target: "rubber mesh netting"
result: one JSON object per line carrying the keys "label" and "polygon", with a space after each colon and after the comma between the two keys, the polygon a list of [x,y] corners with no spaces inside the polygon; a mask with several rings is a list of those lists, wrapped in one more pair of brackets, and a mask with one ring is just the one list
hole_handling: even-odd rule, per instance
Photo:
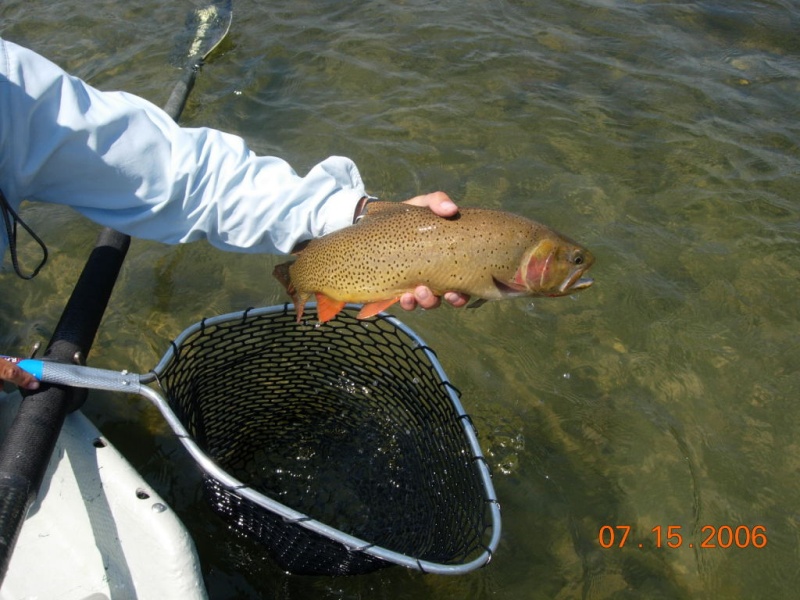
{"label": "rubber mesh netting", "polygon": [[394,563],[345,545],[301,524],[308,518],[378,547],[436,564],[463,564],[486,552],[486,541],[492,526],[488,507],[494,500],[479,472],[480,457],[464,433],[473,429],[432,351],[397,320],[383,316],[360,322],[351,307],[326,324],[318,325],[313,317],[298,324],[287,306],[281,310],[253,315],[247,312],[232,320],[201,327],[182,342],[160,378],[173,409],[198,444],[227,472],[261,493],[305,515],[302,520],[288,520],[238,495],[208,476],[204,488],[212,508],[235,529],[260,541],[284,570],[299,574],[352,574],[368,572]]}

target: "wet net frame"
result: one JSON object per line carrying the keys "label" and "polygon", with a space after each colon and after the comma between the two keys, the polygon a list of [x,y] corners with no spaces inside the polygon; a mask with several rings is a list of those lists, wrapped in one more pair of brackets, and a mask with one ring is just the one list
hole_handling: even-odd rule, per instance
{"label": "wet net frame", "polygon": [[235,530],[259,541],[284,570],[297,574],[350,576],[397,564],[427,573],[462,574],[488,564],[500,541],[500,512],[489,470],[472,423],[434,353],[407,325],[384,313],[370,320],[356,320],[354,307],[349,306],[332,321],[318,326],[311,304],[308,318],[298,325],[289,304],[244,311],[205,319],[182,332],[151,374],[141,376],[141,384],[156,380],[167,396],[168,407],[155,390],[144,385],[139,392],[153,400],[203,470],[205,497],[212,509]]}

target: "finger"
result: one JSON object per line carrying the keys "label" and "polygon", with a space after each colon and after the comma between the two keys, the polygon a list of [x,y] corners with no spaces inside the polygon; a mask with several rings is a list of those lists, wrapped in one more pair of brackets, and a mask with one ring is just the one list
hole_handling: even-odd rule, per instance
{"label": "finger", "polygon": [[0,366],[0,380],[6,380],[24,389],[33,390],[38,389],[39,385],[39,381],[34,376],[27,372],[10,363],[6,363]]}
{"label": "finger", "polygon": [[418,286],[413,293],[407,293],[402,295],[400,299],[400,306],[406,310],[413,310],[417,307],[425,309],[431,309],[439,307],[441,303],[441,298],[437,296],[426,286]]}
{"label": "finger", "polygon": [[430,309],[437,308],[441,303],[441,298],[433,294],[433,293],[427,286],[418,286],[414,291],[414,296],[417,303],[422,309]]}
{"label": "finger", "polygon": [[457,308],[464,306],[469,302],[471,296],[456,292],[446,292],[443,297],[446,302]]}
{"label": "finger", "polygon": [[40,382],[31,374],[19,368],[15,367],[16,373],[8,379],[20,388],[28,390],[34,390],[39,388]]}
{"label": "finger", "polygon": [[37,379],[32,376],[30,376],[18,382],[15,382],[19,387],[31,391],[39,389],[41,383]]}
{"label": "finger", "polygon": [[399,305],[405,310],[410,311],[416,309],[417,303],[414,294],[409,292],[401,295]]}
{"label": "finger", "polygon": [[455,215],[458,211],[458,207],[446,193],[442,192],[433,192],[433,193],[417,196],[405,202],[415,206],[428,207],[436,214],[443,217],[449,217]]}
{"label": "finger", "polygon": [[[433,295],[429,288],[423,286],[419,286],[414,293],[406,293],[401,296],[400,301],[400,306],[405,310],[413,310],[419,306],[426,309],[438,307],[441,302],[440,298]],[[469,295],[456,292],[446,292],[442,297],[446,302],[457,308],[463,307],[471,300]]]}

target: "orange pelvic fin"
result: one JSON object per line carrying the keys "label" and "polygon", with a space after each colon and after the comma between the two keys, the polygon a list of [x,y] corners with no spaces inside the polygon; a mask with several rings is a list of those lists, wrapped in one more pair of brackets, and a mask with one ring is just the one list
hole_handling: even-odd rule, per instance
{"label": "orange pelvic fin", "polygon": [[336,301],[321,293],[317,292],[316,293],[318,320],[323,323],[331,320],[342,310],[346,303],[342,301]]}
{"label": "orange pelvic fin", "polygon": [[356,317],[359,319],[365,319],[376,315],[389,307],[399,301],[399,297],[390,299],[372,302],[364,305]]}

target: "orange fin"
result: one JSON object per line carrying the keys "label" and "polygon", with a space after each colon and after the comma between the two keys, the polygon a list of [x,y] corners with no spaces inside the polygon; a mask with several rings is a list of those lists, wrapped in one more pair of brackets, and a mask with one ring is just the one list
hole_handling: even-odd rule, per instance
{"label": "orange fin", "polygon": [[364,305],[358,314],[356,319],[365,319],[376,315],[389,307],[399,301],[399,297],[390,299],[372,302]]}
{"label": "orange fin", "polygon": [[345,301],[336,301],[319,292],[316,292],[318,320],[323,323],[331,320],[342,310],[345,305]]}

